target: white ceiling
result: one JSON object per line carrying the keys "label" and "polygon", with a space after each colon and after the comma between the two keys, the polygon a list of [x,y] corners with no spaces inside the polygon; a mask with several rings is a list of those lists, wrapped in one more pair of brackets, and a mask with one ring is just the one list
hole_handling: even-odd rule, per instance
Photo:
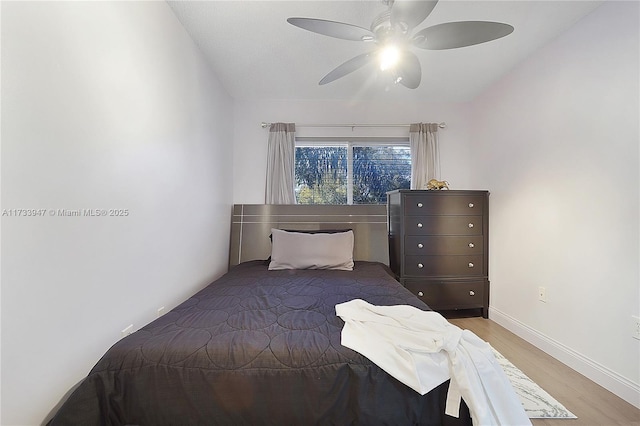
{"label": "white ceiling", "polygon": [[414,49],[422,65],[423,74],[421,86],[413,90],[400,85],[389,85],[376,80],[375,67],[364,68],[326,85],[318,86],[320,79],[330,71],[352,57],[372,50],[371,44],[331,38],[294,27],[286,22],[287,17],[307,17],[338,21],[369,28],[374,17],[387,7],[380,1],[361,0],[353,1],[326,0],[316,1],[255,1],[229,0],[191,1],[179,0],[168,2],[178,18],[208,59],[214,71],[230,95],[238,99],[326,99],[454,102],[470,100],[536,50],[568,29],[580,19],[598,7],[603,2],[575,0],[563,1],[542,0],[532,1],[515,0],[483,1],[441,0],[431,14],[415,31],[439,23],[468,20],[484,20],[508,23],[515,27],[514,32],[507,37],[484,44],[451,50],[433,51]]}

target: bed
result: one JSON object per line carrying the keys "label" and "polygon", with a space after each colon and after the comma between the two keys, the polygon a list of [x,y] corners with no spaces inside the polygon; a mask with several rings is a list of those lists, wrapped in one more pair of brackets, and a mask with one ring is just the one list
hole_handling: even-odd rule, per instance
{"label": "bed", "polygon": [[[390,376],[362,355],[340,344],[342,320],[336,316],[335,305],[357,298],[379,306],[408,305],[428,311],[427,306],[397,282],[384,262],[387,251],[386,238],[385,206],[324,206],[312,210],[305,206],[240,206],[233,206],[229,272],[160,318],[116,343],[101,359],[50,420],[49,425],[371,425],[471,425],[468,409],[463,404],[459,419],[444,414],[448,381],[423,396]],[[270,269],[277,261],[269,259],[270,234],[279,229],[301,230],[324,233],[348,228],[354,237],[352,270],[318,269]]]}

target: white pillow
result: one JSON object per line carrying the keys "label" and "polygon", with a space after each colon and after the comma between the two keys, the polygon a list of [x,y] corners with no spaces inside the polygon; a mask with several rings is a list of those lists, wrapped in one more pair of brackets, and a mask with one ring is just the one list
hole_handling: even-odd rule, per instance
{"label": "white pillow", "polygon": [[271,261],[269,265],[269,270],[299,269],[318,269],[353,270],[353,257],[354,235],[352,230],[336,233],[313,233],[295,232],[272,229],[272,246]]}

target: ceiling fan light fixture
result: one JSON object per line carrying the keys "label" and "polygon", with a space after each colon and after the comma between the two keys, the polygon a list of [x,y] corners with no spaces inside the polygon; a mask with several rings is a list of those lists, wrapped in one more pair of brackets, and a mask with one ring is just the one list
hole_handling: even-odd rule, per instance
{"label": "ceiling fan light fixture", "polygon": [[380,50],[379,56],[379,60],[380,70],[384,71],[395,68],[399,61],[401,56],[400,50],[397,46],[393,45],[387,45]]}

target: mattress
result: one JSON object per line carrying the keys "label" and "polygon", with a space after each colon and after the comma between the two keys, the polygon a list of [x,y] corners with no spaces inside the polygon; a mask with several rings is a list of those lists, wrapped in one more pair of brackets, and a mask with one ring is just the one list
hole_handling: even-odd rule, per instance
{"label": "mattress", "polygon": [[404,304],[428,310],[426,306],[395,280],[385,265],[373,262],[356,262],[353,271],[318,270],[295,270],[269,271],[267,261],[251,261],[236,266],[223,276],[160,318],[121,340],[111,347],[49,421],[50,425],[231,425],[471,425],[467,407],[463,407],[460,418],[445,416],[444,411],[448,382],[422,396],[390,376],[365,357],[341,345],[340,339],[343,322],[335,313],[335,305],[358,298],[380,306]]}

